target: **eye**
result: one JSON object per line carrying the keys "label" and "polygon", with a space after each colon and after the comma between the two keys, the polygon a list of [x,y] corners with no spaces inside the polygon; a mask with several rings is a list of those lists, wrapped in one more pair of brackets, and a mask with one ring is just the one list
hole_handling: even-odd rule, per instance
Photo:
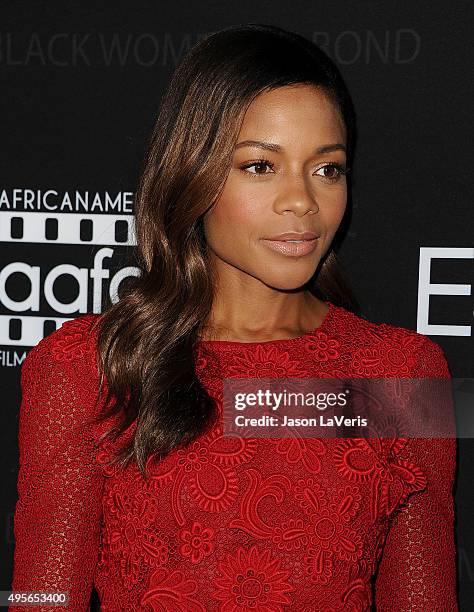
{"label": "eye", "polygon": [[260,159],[253,162],[240,167],[242,171],[255,176],[261,175],[268,174],[267,172],[247,172],[247,169],[253,167],[263,169],[267,166],[273,170],[274,166],[269,160],[264,159]]}
{"label": "eye", "polygon": [[[317,175],[322,177],[328,182],[333,183],[339,181],[343,175],[346,175],[350,169],[343,165],[335,162],[331,162],[331,163],[323,165],[315,174],[316,174],[322,170],[324,175]],[[329,176],[325,173],[328,168],[330,172]]]}
{"label": "eye", "polygon": [[[343,165],[336,162],[331,162],[320,167],[315,174],[322,177],[327,183],[334,183],[340,180],[340,178],[348,173],[350,169]],[[265,171],[266,168],[274,169],[274,164],[266,159],[260,159],[253,162],[240,166],[240,170],[248,174],[255,176],[263,176],[270,173]],[[249,172],[248,169],[253,167],[257,170],[263,170],[261,171]],[[323,170],[323,174],[316,174]],[[329,176],[326,172],[329,171]]]}

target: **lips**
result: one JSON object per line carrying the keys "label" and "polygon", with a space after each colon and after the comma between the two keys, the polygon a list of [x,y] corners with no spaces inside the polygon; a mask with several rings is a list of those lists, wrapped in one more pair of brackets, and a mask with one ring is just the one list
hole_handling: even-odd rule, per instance
{"label": "lips", "polygon": [[320,235],[311,231],[297,232],[285,232],[262,239],[263,244],[272,250],[284,255],[292,257],[299,257],[307,255],[311,253],[316,249]]}
{"label": "lips", "polygon": [[265,238],[265,240],[277,241],[281,242],[282,241],[302,241],[300,240],[307,241],[316,239],[319,237],[316,233],[307,231],[305,232],[287,232]]}

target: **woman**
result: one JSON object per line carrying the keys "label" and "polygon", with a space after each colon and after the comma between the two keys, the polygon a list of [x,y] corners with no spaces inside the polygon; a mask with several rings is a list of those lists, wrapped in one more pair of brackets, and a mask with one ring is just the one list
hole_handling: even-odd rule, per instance
{"label": "woman", "polygon": [[94,584],[104,611],[133,610],[205,611],[216,610],[370,610],[457,610],[455,586],[454,506],[455,439],[396,439],[386,446],[358,438],[234,438],[222,435],[223,378],[451,377],[442,349],[423,335],[401,327],[372,323],[356,313],[357,306],[335,256],[336,235],[345,216],[355,137],[354,115],[347,91],[336,68],[316,46],[298,35],[274,27],[253,24],[219,31],[193,48],[178,68],[163,99],[139,185],[136,202],[137,255],[142,274],[103,315],[84,315],[64,324],[30,351],[22,367],[19,496],[15,517],[14,590],[68,591],[71,609],[86,610]]}

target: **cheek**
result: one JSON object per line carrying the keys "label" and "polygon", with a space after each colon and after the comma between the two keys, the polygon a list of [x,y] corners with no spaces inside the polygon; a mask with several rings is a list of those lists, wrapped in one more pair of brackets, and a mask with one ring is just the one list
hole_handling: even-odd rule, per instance
{"label": "cheek", "polygon": [[342,199],[332,207],[328,207],[327,220],[327,225],[331,228],[339,226],[344,216],[346,208],[346,199]]}
{"label": "cheek", "polygon": [[216,204],[204,217],[204,225],[207,239],[211,245],[222,236],[228,244],[243,238],[259,237],[259,230],[264,222],[262,215],[265,208],[264,202],[249,190],[238,189],[230,183],[224,190]]}
{"label": "cheek", "polygon": [[346,210],[347,200],[347,189],[341,189],[341,191],[332,195],[325,200],[320,206],[320,213],[329,234],[332,235],[335,233],[343,218]]}

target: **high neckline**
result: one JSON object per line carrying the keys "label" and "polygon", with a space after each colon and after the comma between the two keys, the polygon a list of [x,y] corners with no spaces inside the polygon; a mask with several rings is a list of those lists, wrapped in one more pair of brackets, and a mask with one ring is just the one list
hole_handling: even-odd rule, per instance
{"label": "high neckline", "polygon": [[329,301],[323,300],[328,306],[328,310],[323,320],[319,326],[299,336],[293,338],[246,342],[242,341],[220,340],[202,340],[198,341],[198,346],[205,348],[214,349],[249,348],[254,348],[258,346],[283,346],[292,345],[299,342],[304,341],[320,332],[324,332],[328,330],[339,307]]}

